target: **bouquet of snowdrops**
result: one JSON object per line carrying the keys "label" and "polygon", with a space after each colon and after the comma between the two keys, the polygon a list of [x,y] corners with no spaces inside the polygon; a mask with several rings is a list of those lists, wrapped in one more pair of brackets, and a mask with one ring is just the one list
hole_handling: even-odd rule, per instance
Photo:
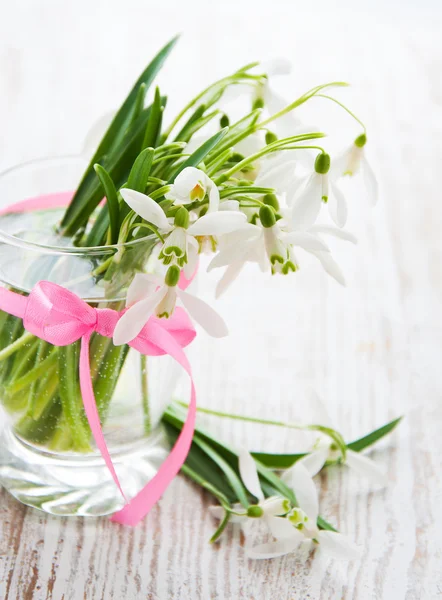
{"label": "bouquet of snowdrops", "polygon": [[[327,274],[343,284],[345,280],[327,245],[327,235],[354,243],[354,237],[344,229],[347,218],[347,203],[340,187],[341,179],[362,176],[373,204],[377,197],[377,183],[364,152],[368,140],[364,124],[345,106],[329,93],[348,84],[341,82],[324,83],[287,102],[273,92],[272,77],[290,72],[285,61],[248,64],[208,86],[171,119],[167,119],[166,98],[157,87],[150,104],[145,107],[147,91],[175,43],[174,39],[158,54],[142,74],[107,129],[61,221],[57,235],[69,237],[77,247],[109,246],[118,249],[95,267],[95,278],[112,291],[110,297],[124,288],[126,303],[113,333],[114,349],[134,341],[152,316],[170,320],[179,302],[190,317],[215,338],[228,334],[224,320],[206,302],[187,291],[182,283],[191,281],[197,271],[201,252],[212,255],[208,270],[221,270],[216,292],[220,296],[238,276],[246,263],[256,263],[263,276],[294,277],[302,264],[297,255],[298,247],[314,256]],[[354,546],[319,515],[317,494],[312,477],[330,463],[343,463],[382,480],[379,469],[359,453],[395,428],[397,419],[355,442],[346,443],[336,429],[328,424],[298,425],[270,421],[269,425],[295,427],[317,432],[320,440],[304,455],[251,454],[232,450],[197,427],[183,472],[220,501],[213,514],[222,520],[212,539],[217,540],[229,521],[247,524],[258,521],[266,525],[272,540],[247,551],[254,558],[268,558],[296,550],[304,540],[349,558],[354,556]],[[296,117],[296,108],[318,97],[336,103],[362,127],[355,140],[342,140],[343,152],[332,157],[321,144],[326,133],[303,125]],[[163,422],[171,442],[176,440],[186,421],[182,406],[176,402],[164,413]],[[70,431],[72,448],[79,451],[88,446],[89,432],[80,414]],[[128,243],[148,237],[149,256],[127,253]],[[245,98],[246,110],[234,120],[228,103],[239,97]],[[124,363],[125,354],[118,355],[114,365],[114,384]],[[258,419],[205,410],[221,417],[232,417],[264,423]],[[79,360],[77,355],[61,355],[63,366]],[[93,354],[99,366],[101,346],[97,345]],[[325,210],[329,221],[316,222]],[[13,352],[7,349],[3,352],[8,361]],[[60,393],[63,399],[63,379],[59,379]],[[80,427],[85,437],[77,444]],[[49,431],[42,422],[37,431]],[[286,470],[282,479],[275,472]]]}

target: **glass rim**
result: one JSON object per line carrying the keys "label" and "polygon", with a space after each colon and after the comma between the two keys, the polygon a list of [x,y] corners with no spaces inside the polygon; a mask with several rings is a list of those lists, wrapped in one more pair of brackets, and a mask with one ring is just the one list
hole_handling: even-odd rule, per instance
{"label": "glass rim", "polygon": [[[69,246],[59,246],[27,241],[9,233],[0,227],[0,241],[17,247],[48,254],[67,255],[104,255],[115,254],[120,250],[142,245],[147,242],[151,242],[156,237],[153,233],[138,239],[118,244],[85,247]],[[80,154],[73,154],[71,155],[51,156],[33,159],[19,163],[0,171],[0,182],[4,178],[22,169],[35,166],[59,162],[79,161],[83,160],[86,166],[89,161]]]}

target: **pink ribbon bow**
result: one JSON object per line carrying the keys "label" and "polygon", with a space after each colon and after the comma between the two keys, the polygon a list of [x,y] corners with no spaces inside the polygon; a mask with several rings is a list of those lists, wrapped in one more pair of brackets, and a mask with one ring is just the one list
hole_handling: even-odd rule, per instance
{"label": "pink ribbon bow", "polygon": [[189,363],[182,349],[194,339],[196,333],[185,311],[179,308],[175,309],[173,316],[168,320],[151,317],[137,337],[129,345],[141,353],[148,356],[171,355],[185,370],[191,379],[191,398],[187,419],[173,448],[155,476],[132,500],[127,501],[119,481],[105,441],[95,400],[90,372],[89,343],[92,334],[96,332],[105,337],[112,337],[116,325],[121,314],[114,310],[93,308],[69,290],[51,282],[40,281],[27,297],[0,287],[0,309],[22,319],[25,330],[55,346],[65,346],[81,340],[79,368],[80,387],[85,411],[95,442],[114,480],[127,504],[121,510],[112,516],[112,520],[119,523],[133,526],[139,523],[159,499],[171,481],[180,470],[187,456],[193,438],[196,410],[196,395]]}

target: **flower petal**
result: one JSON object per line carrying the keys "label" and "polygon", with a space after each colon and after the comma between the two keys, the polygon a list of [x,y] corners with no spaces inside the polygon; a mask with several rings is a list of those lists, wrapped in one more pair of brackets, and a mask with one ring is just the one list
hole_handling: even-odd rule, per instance
{"label": "flower petal", "polygon": [[324,465],[328,457],[329,452],[328,448],[324,447],[314,451],[308,454],[299,460],[298,463],[302,464],[306,468],[309,473],[311,477],[313,477],[320,472]]}
{"label": "flower petal", "polygon": [[316,220],[320,211],[322,202],[322,185],[321,176],[315,172],[309,179],[301,192],[295,195],[293,202],[292,217],[293,226],[297,229],[310,227]]}
{"label": "flower petal", "polygon": [[206,176],[204,172],[200,170],[195,167],[187,167],[181,171],[175,179],[173,186],[173,190],[180,198],[184,198],[189,196],[190,192],[200,183],[205,184]]}
{"label": "flower petal", "polygon": [[361,163],[363,180],[367,189],[367,194],[371,204],[375,206],[378,200],[378,182],[369,162],[364,153]]}
{"label": "flower petal", "polygon": [[[194,238],[188,236],[188,243],[187,256],[188,262],[185,264],[183,269],[185,278],[189,281],[193,277],[197,268],[199,257],[199,249],[198,244]],[[192,243],[195,241],[196,245]]]}
{"label": "flower petal", "polygon": [[209,213],[218,211],[220,202],[220,196],[218,188],[213,181],[206,176],[207,183],[209,188],[209,206],[208,211]]}
{"label": "flower petal", "polygon": [[296,246],[298,246],[308,251],[321,251],[328,252],[330,251],[328,247],[318,236],[308,232],[300,231],[294,231],[296,232],[289,233],[284,236],[284,241],[285,241]]}
{"label": "flower petal", "polygon": [[239,201],[235,200],[223,200],[222,204],[221,202],[218,210],[223,211],[238,211],[240,210],[240,206]]}
{"label": "flower petal", "polygon": [[246,214],[238,211],[218,211],[205,214],[189,227],[187,231],[190,235],[197,236],[221,235],[229,233],[243,227],[247,220]]}
{"label": "flower petal", "polygon": [[140,301],[152,295],[161,284],[161,280],[158,276],[151,274],[137,273],[129,287],[127,292],[126,307],[129,307],[135,303]]}
{"label": "flower petal", "polygon": [[272,496],[267,498],[260,503],[261,508],[263,509],[265,514],[271,516],[278,516],[286,514],[290,509],[288,500],[282,497],[278,496]]}
{"label": "flower petal", "polygon": [[246,550],[247,556],[252,559],[268,559],[280,557],[293,552],[300,544],[303,540],[302,533],[294,531],[293,536],[287,539],[280,540],[259,545]]}
{"label": "flower petal", "polygon": [[259,500],[264,500],[264,497],[259,480],[256,463],[250,453],[246,449],[242,449],[239,455],[239,472],[244,485],[251,494]]}
{"label": "flower petal", "polygon": [[330,253],[322,252],[311,252],[321,263],[325,271],[339,283],[344,286],[346,285],[345,278],[339,266],[332,257]]}
{"label": "flower petal", "polygon": [[318,503],[318,495],[316,487],[310,473],[304,465],[298,461],[291,469],[291,485],[296,497],[298,505],[306,514],[311,519],[313,524],[316,525],[319,510]]}
{"label": "flower petal", "polygon": [[360,475],[366,477],[375,483],[384,486],[386,486],[388,482],[386,474],[382,468],[377,465],[374,461],[366,456],[351,450],[347,450],[346,464],[349,467]]}
{"label": "flower petal", "polygon": [[82,155],[88,157],[92,157],[113,120],[117,111],[110,111],[101,116],[90,128],[86,136],[83,144]]}
{"label": "flower petal", "polygon": [[241,271],[245,264],[245,261],[239,260],[229,264],[223,275],[217,284],[215,294],[215,298],[219,298],[226,291],[239,275]]}
{"label": "flower petal", "polygon": [[338,227],[344,227],[346,223],[347,219],[348,212],[347,207],[347,203],[343,193],[336,184],[332,182],[330,188],[331,186],[331,193],[328,200],[328,205],[330,214],[333,220]]}
{"label": "flower petal", "polygon": [[134,339],[139,334],[159,303],[165,296],[168,290],[167,286],[163,286],[149,297],[135,304],[126,311],[120,318],[114,331],[113,342],[116,346],[128,343]]}
{"label": "flower petal", "polygon": [[167,231],[171,229],[171,227],[163,210],[158,203],[153,200],[148,196],[139,192],[125,188],[121,188],[120,193],[124,200],[129,206],[133,210],[144,219],[162,230]]}
{"label": "flower petal", "polygon": [[278,516],[269,516],[266,520],[266,524],[271,534],[278,540],[282,539],[286,539],[292,537],[297,531],[291,522],[287,518]]}
{"label": "flower petal", "polygon": [[[281,75],[289,75],[292,71],[292,63],[288,59],[281,57],[277,57],[272,59],[267,60],[261,63],[260,66],[264,72],[270,77]],[[288,101],[287,103],[284,105],[288,105]]]}
{"label": "flower petal", "polygon": [[360,559],[362,555],[362,549],[345,535],[335,532],[323,530],[319,532],[318,537],[319,546],[321,551],[326,553],[327,555],[337,559],[349,560]]}
{"label": "flower petal", "polygon": [[204,301],[182,290],[177,289],[177,294],[185,308],[193,319],[203,327],[210,336],[217,338],[224,337],[229,334],[226,324],[219,314]]}
{"label": "flower petal", "polygon": [[310,230],[311,232],[321,234],[334,236],[335,237],[352,243],[357,245],[357,238],[352,234],[339,228],[333,226],[325,225],[313,225]]}

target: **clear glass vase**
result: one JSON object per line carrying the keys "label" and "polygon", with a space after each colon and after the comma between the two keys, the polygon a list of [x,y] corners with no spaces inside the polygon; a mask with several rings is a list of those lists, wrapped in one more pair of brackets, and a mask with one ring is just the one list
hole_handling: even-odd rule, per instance
{"label": "clear glass vase", "polygon": [[[122,506],[122,499],[94,443],[83,408],[78,376],[79,342],[65,347],[56,347],[27,333],[23,328],[22,320],[0,311],[0,483],[21,502],[52,514],[94,516],[113,513]],[[125,245],[93,248],[79,248],[57,235],[56,227],[63,213],[63,207],[16,212],[7,208],[29,198],[75,190],[86,165],[83,159],[76,157],[31,162],[14,168],[0,175],[0,285],[26,295],[39,280],[47,280],[66,287],[94,307],[120,309],[124,307],[126,290],[136,271],[145,267],[154,246],[153,238],[147,237]],[[94,390],[105,438],[123,488],[128,497],[134,496],[156,472],[166,453],[159,423],[163,412],[171,398],[179,371],[169,357],[145,357],[127,346],[114,347],[111,339],[93,334],[90,345],[91,371]]]}

